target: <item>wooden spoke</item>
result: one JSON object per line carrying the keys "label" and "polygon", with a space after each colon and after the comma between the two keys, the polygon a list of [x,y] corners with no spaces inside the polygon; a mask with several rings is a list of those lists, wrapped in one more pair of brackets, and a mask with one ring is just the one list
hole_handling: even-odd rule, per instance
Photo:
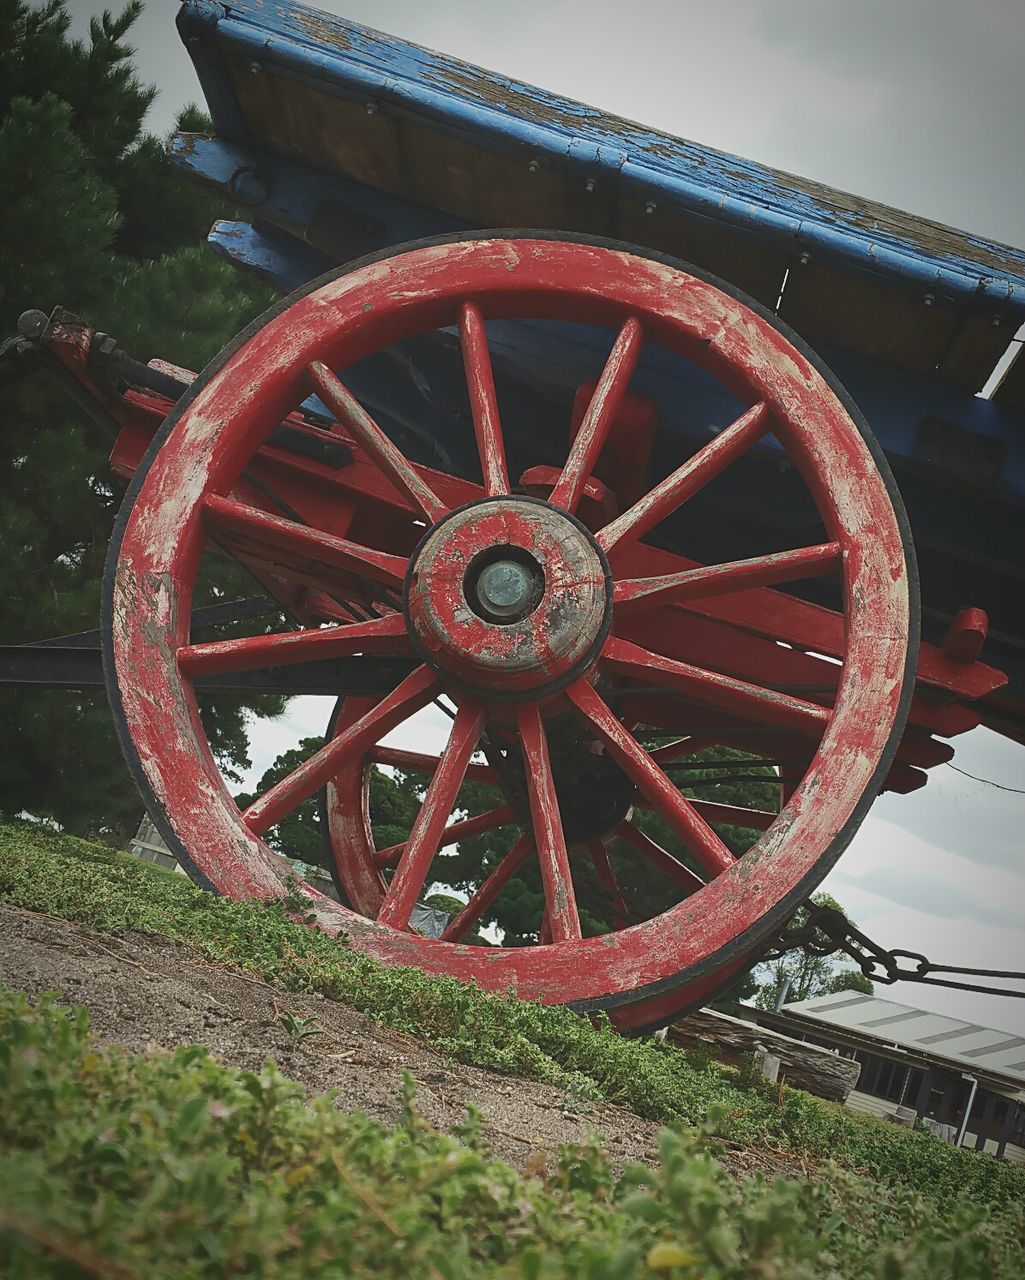
{"label": "wooden spoke", "polygon": [[[368,753],[368,758],[371,763],[397,768],[405,772],[429,775],[433,775],[441,761],[439,757],[398,748],[377,745],[372,747]],[[490,766],[470,763],[466,768],[465,779],[498,787],[499,783]]]}
{"label": "wooden spoke", "polygon": [[[692,805],[702,818],[710,824],[727,824],[762,831],[767,830],[779,815],[773,811],[757,810],[688,797]],[[637,807],[647,809],[655,808],[640,796],[636,802]],[[698,784],[679,779],[681,786],[693,786]],[[718,780],[724,782],[738,781],[734,776]],[[773,778],[767,777],[763,781],[772,782]],[[711,781],[701,785],[714,785]],[[783,778],[777,780],[782,784]]]}
{"label": "wooden spoke", "polygon": [[612,637],[606,643],[602,656],[607,669],[649,685],[664,686],[680,691],[696,703],[740,715],[757,722],[786,726],[810,735],[823,733],[831,714],[829,708],[685,663],[665,658],[628,641]]}
{"label": "wooden spoke", "polygon": [[689,868],[653,840],[630,820],[624,820],[616,829],[616,835],[622,838],[632,845],[636,851],[668,878],[681,887],[689,895],[704,887],[704,882]]}
{"label": "wooden spoke", "polygon": [[[484,813],[446,826],[439,841],[439,848],[447,847],[500,827],[513,820],[513,810],[508,806],[499,806]],[[375,852],[375,860],[379,866],[394,866],[399,860],[406,847],[406,841]]]}
{"label": "wooden spoke", "polygon": [[417,471],[330,369],[318,360],[308,367],[308,375],[315,390],[337,419],[351,434],[396,488],[433,524],[447,512],[448,508],[425,482]]}
{"label": "wooden spoke", "polygon": [[768,431],[770,418],[767,406],[759,402],[700,449],[665,479],[648,492],[630,508],[598,533],[597,540],[607,554],[636,541],[701,489]]}
{"label": "wooden spoke", "polygon": [[612,866],[606,846],[597,840],[587,846],[589,856],[593,864],[598,882],[610,897],[613,915],[613,925],[617,928],[624,928],[629,924],[630,913],[623,896]]}
{"label": "wooden spoke", "polygon": [[586,680],[579,680],[567,689],[568,695],[627,775],[676,832],[701,864],[713,877],[733,865],[734,859],[728,848],[641,745],[633,738]]}
{"label": "wooden spoke", "polygon": [[406,928],[432,862],[438,850],[445,825],[454,805],[470,759],[483,731],[486,719],[484,707],[468,700],[460,706],[452,726],[450,737],[437,769],[434,773],[377,917],[379,922],[397,929]]}
{"label": "wooden spoke", "polygon": [[437,677],[427,666],[420,666],[369,711],[259,798],[242,813],[243,820],[252,832],[261,834],[317,791],[346,765],[364,754],[371,745],[431,701],[437,689]]}
{"label": "wooden spoke", "polygon": [[626,392],[640,354],[644,338],[642,324],[634,317],[630,317],[622,326],[606,363],[572,446],[563,471],[550,496],[550,502],[570,512],[575,511],[585,485],[595,466]]}
{"label": "wooden spoke", "polygon": [[489,909],[508,883],[523,865],[533,850],[532,836],[523,835],[476,890],[467,903],[450,921],[441,935],[441,941],[460,942]]}
{"label": "wooden spoke", "polygon": [[[733,980],[834,864],[881,785],[911,789],[945,748],[913,735],[1000,683],[1001,672],[933,649],[915,661],[918,606],[910,541],[877,447],[827,367],[760,309],[660,255],[563,233],[512,231],[424,241],[326,278],[273,314],[196,382],[159,451],[120,459],[137,477],[107,561],[105,657],[112,705],[129,762],[196,880],[240,899],[281,898],[282,864],[269,848],[301,802],[325,786],[325,834],[341,901],[315,897],[316,927],[361,955],[608,1017],[626,1034],[666,1021]],[[280,685],[339,692],[331,742],[240,814],[192,696],[207,688]],[[404,455],[391,420],[354,396],[363,361],[388,363],[389,344],[429,342],[441,324],[459,339],[458,389],[474,431],[473,483]],[[820,544],[758,557],[709,526],[703,564],[660,548],[665,534],[778,453],[783,445],[797,486],[821,519]],[[502,401],[499,329],[520,315],[552,332],[548,348],[521,348],[528,364],[573,357],[571,325],[612,326],[578,403],[569,440],[514,439],[512,413]],[[656,418],[638,394],[655,343],[744,400],[702,437],[647,476]],[[223,641],[261,625],[187,634],[204,549],[232,555],[295,620],[269,628],[290,635]],[[402,849],[376,850],[368,799],[379,799],[375,769],[407,771],[426,800]],[[485,842],[491,847],[440,942],[411,928],[417,901]],[[544,885],[521,945],[465,946],[538,876]],[[318,390],[355,462],[337,471],[329,437],[287,410]],[[442,723],[427,703],[448,687],[460,708],[444,751],[420,744],[419,720]],[[581,875],[616,933],[588,938]],[[319,444],[303,458],[268,433],[282,421],[295,443]],[[752,779],[753,814],[723,780]],[[413,651],[391,651],[405,642],[392,613],[403,613]],[[832,607],[806,602],[802,577],[808,580]],[[715,755],[748,758],[709,769]],[[459,809],[471,789],[484,803]]]}
{"label": "wooden spoke", "polygon": [[407,558],[378,551],[228,498],[212,493],[203,502],[203,516],[210,536],[232,553],[262,562],[269,571],[287,579],[295,579],[329,593],[349,589],[354,575],[399,588],[403,584],[408,566]]}
{"label": "wooden spoke", "polygon": [[493,374],[484,320],[480,310],[474,303],[466,303],[461,307],[459,321],[462,356],[485,492],[489,496],[507,495],[511,492]]}
{"label": "wooden spoke", "polygon": [[518,717],[534,836],[545,893],[547,915],[554,942],[581,938],[581,933],[568,855],[548,749],[547,737],[540,711],[535,705],[519,708]]}
{"label": "wooden spoke", "polygon": [[617,612],[641,610],[669,603],[678,604],[691,599],[703,599],[755,587],[765,587],[812,577],[838,569],[842,563],[842,548],[837,541],[795,550],[765,555],[729,563],[697,568],[670,575],[621,581],[615,584],[614,601]]}
{"label": "wooden spoke", "polygon": [[345,657],[357,654],[402,654],[412,652],[402,614],[393,614],[385,617],[365,622],[252,637],[237,638],[185,646],[179,649],[177,655],[181,672],[190,678]]}

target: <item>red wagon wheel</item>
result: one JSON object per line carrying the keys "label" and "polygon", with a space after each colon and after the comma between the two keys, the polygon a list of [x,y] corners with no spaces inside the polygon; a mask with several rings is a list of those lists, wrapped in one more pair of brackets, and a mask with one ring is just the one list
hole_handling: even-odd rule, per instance
{"label": "red wagon wheel", "polygon": [[[853,406],[815,356],[758,305],[686,265],[627,246],[535,233],[494,233],[414,244],[339,270],[269,312],[209,367],[172,414],[131,488],[110,553],[106,589],[109,688],[127,757],[168,841],[198,882],[233,896],[282,896],[287,866],[260,837],[327,784],[334,868],[351,906],[308,892],[318,923],[373,956],[584,1009],[608,1009],[623,1028],[652,1025],[719,988],[815,887],[853,835],[894,756],[911,693],[913,605],[907,524],[881,454]],[[202,675],[356,655],[405,655],[410,671],[385,697],[347,700],[327,744],[241,813],[231,798],[205,737],[193,686]],[[843,643],[835,697],[812,701],[675,657],[664,612],[672,607],[675,631],[690,625],[680,605],[819,576],[833,575],[843,598]],[[509,470],[484,321],[513,319],[570,320],[613,327],[617,335],[577,433],[544,498],[523,495]],[[661,346],[714,374],[747,406],[735,421],[613,516],[587,501],[593,474],[645,345]],[[410,463],[349,392],[339,371],[390,344],[448,326],[459,332],[483,482],[477,486]],[[653,546],[655,527],[770,432],[803,477],[827,533],[817,545],[696,568]],[[324,400],[360,458],[376,465],[390,520],[376,522],[371,508],[349,511],[345,537],[258,506],[241,476],[274,427],[313,391]],[[193,583],[208,541],[261,557],[280,578],[322,586],[354,576],[379,584],[380,616],[242,640],[190,644],[188,621]],[[704,742],[698,725],[707,714],[798,740],[803,772],[750,850],[736,858],[716,828],[751,818],[684,796],[671,768]],[[525,832],[437,940],[419,936],[409,923],[442,846],[505,823]],[[546,903],[537,946],[483,946],[461,942],[521,868],[537,860]],[[367,778],[375,761],[423,772],[427,797],[403,847],[376,851],[367,814]],[[613,837],[678,886],[679,903],[651,919],[632,919],[607,853]],[[444,693],[453,703],[450,738],[439,757],[381,746],[381,738]],[[583,937],[573,884],[578,853],[587,858],[623,927]],[[469,776],[496,786],[494,809],[450,824],[461,784]],[[652,840],[631,817],[638,804],[660,815],[688,852],[688,866]],[[645,725],[670,733],[680,723],[686,740],[652,744]],[[575,802],[571,779],[587,775],[587,803]]]}

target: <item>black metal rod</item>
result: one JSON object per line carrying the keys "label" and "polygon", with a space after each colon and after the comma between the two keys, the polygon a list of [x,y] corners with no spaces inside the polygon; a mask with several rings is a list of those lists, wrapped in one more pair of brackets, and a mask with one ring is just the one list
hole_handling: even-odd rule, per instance
{"label": "black metal rod", "polygon": [[[407,659],[376,656],[357,656],[199,678],[194,683],[198,691],[210,690],[277,693],[292,696],[303,694],[334,697],[347,696],[383,696],[392,691],[413,669],[414,664]],[[100,651],[94,647],[0,646],[0,686],[27,686],[78,689],[103,688],[105,683]]]}
{"label": "black metal rod", "polygon": [[[193,610],[190,620],[190,629],[231,623],[282,612],[282,606],[268,597],[258,596],[227,601]],[[101,632],[96,629],[40,640],[22,648],[101,648]]]}

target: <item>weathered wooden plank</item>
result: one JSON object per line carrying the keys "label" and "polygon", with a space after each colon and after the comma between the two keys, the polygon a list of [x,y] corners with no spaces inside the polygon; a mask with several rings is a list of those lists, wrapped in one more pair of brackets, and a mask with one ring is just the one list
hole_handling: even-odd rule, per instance
{"label": "weathered wooden plank", "polygon": [[812,261],[795,265],[790,270],[778,315],[814,345],[833,344],[973,393],[979,392],[1006,346],[1008,327],[992,323],[997,315],[973,316],[927,288],[898,290],[881,278]]}
{"label": "weathered wooden plank", "polygon": [[222,136],[284,155],[325,178],[333,174],[472,226],[534,226],[620,238],[670,253],[722,277],[773,308],[786,270],[794,277],[784,301],[791,324],[812,342],[829,342],[974,393],[982,386],[1000,354],[1002,333],[1025,318],[1025,253],[849,193],[672,136],[365,28],[282,0],[241,0],[214,17],[204,0],[187,0],[179,20]]}
{"label": "weathered wooden plank", "polygon": [[786,271],[796,257],[789,246],[770,246],[750,232],[739,231],[709,218],[688,217],[678,205],[667,199],[654,199],[649,189],[632,185],[624,191],[620,202],[617,233],[622,239],[664,252],[719,276],[771,308],[775,307]]}
{"label": "weathered wooden plank", "polygon": [[936,374],[946,385],[958,387],[975,394],[982,390],[1005,350],[1013,330],[999,314],[988,316],[962,315],[958,328],[942,357]]}
{"label": "weathered wooden plank", "polygon": [[738,1065],[742,1055],[756,1052],[762,1047],[781,1060],[780,1076],[793,1086],[838,1102],[844,1103],[860,1077],[861,1066],[857,1061],[842,1057],[827,1050],[789,1037],[757,1024],[703,1008],[671,1024],[668,1029],[667,1039],[682,1048],[691,1048],[702,1042],[714,1045],[719,1059],[729,1065]]}
{"label": "weathered wooden plank", "polygon": [[[356,101],[387,103],[473,136],[476,144],[491,148],[516,143],[566,158],[582,175],[643,167],[654,187],[665,178],[676,192],[688,191],[693,211],[819,249],[881,273],[914,277],[969,295],[978,292],[1000,304],[1025,294],[1025,253],[900,210],[680,138],[676,138],[501,75],[289,1],[236,0],[216,24],[216,45],[231,49],[242,64],[273,63],[293,76],[316,80],[331,93],[344,92]],[[208,72],[216,61],[208,6],[200,0],[188,0],[180,22],[184,33],[204,45]]]}

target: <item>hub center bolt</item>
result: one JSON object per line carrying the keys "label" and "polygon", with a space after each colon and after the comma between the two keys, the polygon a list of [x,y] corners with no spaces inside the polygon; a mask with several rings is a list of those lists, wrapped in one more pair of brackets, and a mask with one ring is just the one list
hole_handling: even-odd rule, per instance
{"label": "hub center bolt", "polygon": [[516,621],[526,616],[536,604],[540,596],[542,584],[528,566],[513,560],[498,560],[486,566],[481,572],[476,584],[476,592],[481,609],[493,619],[505,621]]}

